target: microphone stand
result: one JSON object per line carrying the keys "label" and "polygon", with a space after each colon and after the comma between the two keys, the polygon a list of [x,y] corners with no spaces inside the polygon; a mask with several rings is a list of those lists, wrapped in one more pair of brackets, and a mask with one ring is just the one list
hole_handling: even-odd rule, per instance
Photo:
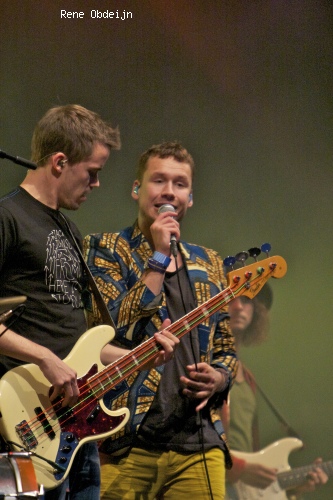
{"label": "microphone stand", "polygon": [[25,159],[18,156],[16,156],[16,157],[6,153],[2,150],[0,148],[0,158],[8,159],[9,160],[15,163],[25,167],[29,169],[31,169],[35,170],[37,167],[37,165],[35,163]]}

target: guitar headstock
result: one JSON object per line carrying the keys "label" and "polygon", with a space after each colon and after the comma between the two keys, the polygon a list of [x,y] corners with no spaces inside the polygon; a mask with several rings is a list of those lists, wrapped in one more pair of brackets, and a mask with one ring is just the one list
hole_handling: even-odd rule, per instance
{"label": "guitar headstock", "polygon": [[[224,260],[225,266],[233,266],[236,261],[242,262],[243,266],[229,272],[228,271],[227,278],[228,285],[232,292],[234,299],[238,296],[244,295],[252,299],[256,296],[270,278],[281,278],[286,274],[287,266],[285,259],[280,256],[273,256],[257,262],[257,257],[261,252],[261,250],[257,248],[253,248],[246,252],[242,252],[233,257],[228,257]],[[250,254],[256,261],[246,266],[243,264]],[[265,244],[260,248],[268,254],[270,248],[270,244]]]}

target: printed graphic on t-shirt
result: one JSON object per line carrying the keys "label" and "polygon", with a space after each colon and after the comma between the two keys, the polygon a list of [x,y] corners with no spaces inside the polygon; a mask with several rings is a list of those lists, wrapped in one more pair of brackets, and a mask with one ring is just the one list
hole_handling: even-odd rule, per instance
{"label": "printed graphic on t-shirt", "polygon": [[81,287],[78,279],[81,274],[81,266],[79,258],[76,252],[64,234],[61,230],[53,230],[49,235],[47,241],[47,254],[45,268],[45,279],[52,297],[59,303],[68,304],[72,304],[73,308],[77,308],[81,307]]}

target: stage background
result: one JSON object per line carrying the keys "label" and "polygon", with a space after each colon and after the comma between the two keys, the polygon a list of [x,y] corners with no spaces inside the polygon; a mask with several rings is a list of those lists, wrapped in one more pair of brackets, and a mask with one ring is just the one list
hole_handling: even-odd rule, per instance
{"label": "stage background", "polygon": [[[10,154],[30,158],[30,141],[34,125],[47,109],[57,104],[78,103],[99,113],[114,125],[120,125],[122,150],[113,153],[101,176],[102,187],[91,194],[90,198],[73,217],[83,233],[117,230],[134,222],[136,207],[130,195],[137,157],[151,144],[171,139],[180,139],[193,155],[196,163],[193,206],[182,226],[182,238],[217,249],[223,257],[269,241],[274,254],[282,255],[288,263],[288,272],[284,279],[271,281],[274,292],[270,339],[259,348],[244,350],[243,357],[273,401],[305,442],[305,449],[290,456],[292,465],[308,464],[318,455],[328,460],[333,458],[332,420],[333,416],[332,373],[333,338],[332,291],[332,180],[332,119],[333,3],[328,0],[263,0],[253,1],[181,0],[81,1],[1,0],[0,87],[0,148]],[[15,187],[25,176],[25,168],[0,159],[0,196]],[[262,446],[285,435],[271,413],[261,405]],[[333,481],[307,499],[332,499]],[[60,19],[60,9],[84,12],[84,19]],[[99,19],[90,15],[97,12],[118,11],[119,18]]]}

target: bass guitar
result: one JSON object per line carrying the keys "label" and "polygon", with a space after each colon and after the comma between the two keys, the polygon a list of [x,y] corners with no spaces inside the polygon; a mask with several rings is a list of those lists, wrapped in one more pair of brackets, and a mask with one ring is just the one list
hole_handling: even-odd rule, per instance
{"label": "bass guitar", "polygon": [[[9,444],[16,450],[30,451],[38,482],[48,489],[56,487],[67,477],[76,453],[85,442],[95,440],[102,440],[121,430],[129,419],[129,410],[125,407],[112,412],[106,408],[102,399],[105,394],[157,356],[161,348],[154,338],[149,339],[113,363],[104,368],[100,361],[100,350],[114,338],[114,331],[111,326],[102,325],[88,330],[78,341],[69,355],[64,361],[78,373],[79,399],[73,407],[61,408],[62,398],[50,403],[50,384],[36,365],[28,364],[14,368],[4,375],[0,381],[0,432]],[[287,268],[285,260],[279,256],[274,256],[230,272],[227,276],[228,287],[167,328],[171,333],[180,338],[236,297],[242,295],[252,298],[257,294],[270,277],[277,278],[283,277]]]}
{"label": "bass guitar", "polygon": [[[265,489],[261,489],[250,486],[239,480],[228,489],[227,500],[287,500],[286,490],[292,489],[305,483],[307,479],[307,474],[314,469],[314,464],[290,469],[288,461],[289,454],[293,451],[303,447],[302,441],[296,438],[284,438],[255,453],[250,453],[235,451],[231,451],[232,455],[238,458],[244,459],[246,462],[259,464],[279,470],[277,476],[277,480]],[[333,460],[321,463],[315,466],[322,468],[328,476],[333,475]]]}

